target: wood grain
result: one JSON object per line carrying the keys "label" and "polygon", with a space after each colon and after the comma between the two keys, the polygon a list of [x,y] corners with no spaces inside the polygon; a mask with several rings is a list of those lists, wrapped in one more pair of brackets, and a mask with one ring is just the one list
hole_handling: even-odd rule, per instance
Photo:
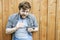
{"label": "wood grain", "polygon": [[56,10],[56,0],[48,0],[48,35],[47,33],[48,37],[47,35],[47,40],[55,40],[55,22],[56,24],[55,20],[56,16],[55,18]]}
{"label": "wood grain", "polygon": [[11,36],[6,34],[6,26],[9,14],[9,0],[4,0],[2,1],[3,3],[3,26],[2,24],[3,28],[3,31],[2,29],[3,35],[3,40],[11,40]]}
{"label": "wood grain", "polygon": [[2,29],[2,0],[0,0],[0,40],[3,40]]}
{"label": "wood grain", "polygon": [[[40,6],[39,8],[40,4],[39,5],[40,1],[41,0],[32,0],[32,12],[35,16],[37,20],[38,24],[38,29],[40,27],[39,24],[40,19],[39,21],[39,16],[40,12],[39,14],[40,10]],[[39,40],[39,29],[38,32],[34,32],[33,35],[33,40]]]}
{"label": "wood grain", "polygon": [[57,0],[57,9],[56,20],[56,40],[60,40],[60,0]]}
{"label": "wood grain", "polygon": [[47,37],[47,26],[48,28],[47,23],[47,18],[48,14],[47,16],[48,12],[47,10],[48,8],[47,9],[48,5],[47,3],[49,2],[46,0],[41,0],[40,3],[40,40],[48,40],[46,39]]}

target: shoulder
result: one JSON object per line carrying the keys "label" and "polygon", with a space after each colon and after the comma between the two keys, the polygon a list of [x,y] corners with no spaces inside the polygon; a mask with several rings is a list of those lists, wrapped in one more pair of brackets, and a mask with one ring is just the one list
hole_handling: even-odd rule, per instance
{"label": "shoulder", "polygon": [[10,14],[9,19],[14,19],[18,14],[19,13],[15,13],[11,15]]}
{"label": "shoulder", "polygon": [[35,19],[36,18],[34,14],[33,13],[29,13],[28,17],[32,19]]}

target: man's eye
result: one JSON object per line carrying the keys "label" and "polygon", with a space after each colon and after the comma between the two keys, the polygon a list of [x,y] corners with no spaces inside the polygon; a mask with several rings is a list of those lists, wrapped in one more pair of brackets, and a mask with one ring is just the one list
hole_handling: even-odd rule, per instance
{"label": "man's eye", "polygon": [[26,11],[27,13],[29,12],[27,11]]}
{"label": "man's eye", "polygon": [[21,12],[26,12],[24,10]]}
{"label": "man's eye", "polygon": [[24,12],[26,11],[21,11]]}

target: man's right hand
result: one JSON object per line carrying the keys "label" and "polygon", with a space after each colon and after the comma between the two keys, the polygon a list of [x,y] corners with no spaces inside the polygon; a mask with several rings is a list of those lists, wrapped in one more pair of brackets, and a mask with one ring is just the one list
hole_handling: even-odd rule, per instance
{"label": "man's right hand", "polygon": [[24,25],[22,22],[18,22],[16,26],[17,29],[18,27],[18,29],[25,26]]}

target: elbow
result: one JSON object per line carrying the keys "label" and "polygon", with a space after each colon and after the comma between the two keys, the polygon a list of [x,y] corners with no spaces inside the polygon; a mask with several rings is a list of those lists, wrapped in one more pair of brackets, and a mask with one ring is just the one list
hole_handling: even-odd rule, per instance
{"label": "elbow", "polygon": [[34,29],[37,31],[35,32],[38,32],[38,28]]}
{"label": "elbow", "polygon": [[5,33],[8,34],[7,30]]}
{"label": "elbow", "polygon": [[10,32],[6,29],[5,33],[7,34],[11,34],[12,33],[8,33]]}
{"label": "elbow", "polygon": [[10,33],[6,30],[5,33],[8,34]]}
{"label": "elbow", "polygon": [[8,34],[7,29],[6,29],[5,33]]}
{"label": "elbow", "polygon": [[8,28],[6,28],[5,33],[8,34]]}
{"label": "elbow", "polygon": [[38,30],[38,26],[37,29],[36,27],[34,31],[37,32],[38,32],[39,28]]}

